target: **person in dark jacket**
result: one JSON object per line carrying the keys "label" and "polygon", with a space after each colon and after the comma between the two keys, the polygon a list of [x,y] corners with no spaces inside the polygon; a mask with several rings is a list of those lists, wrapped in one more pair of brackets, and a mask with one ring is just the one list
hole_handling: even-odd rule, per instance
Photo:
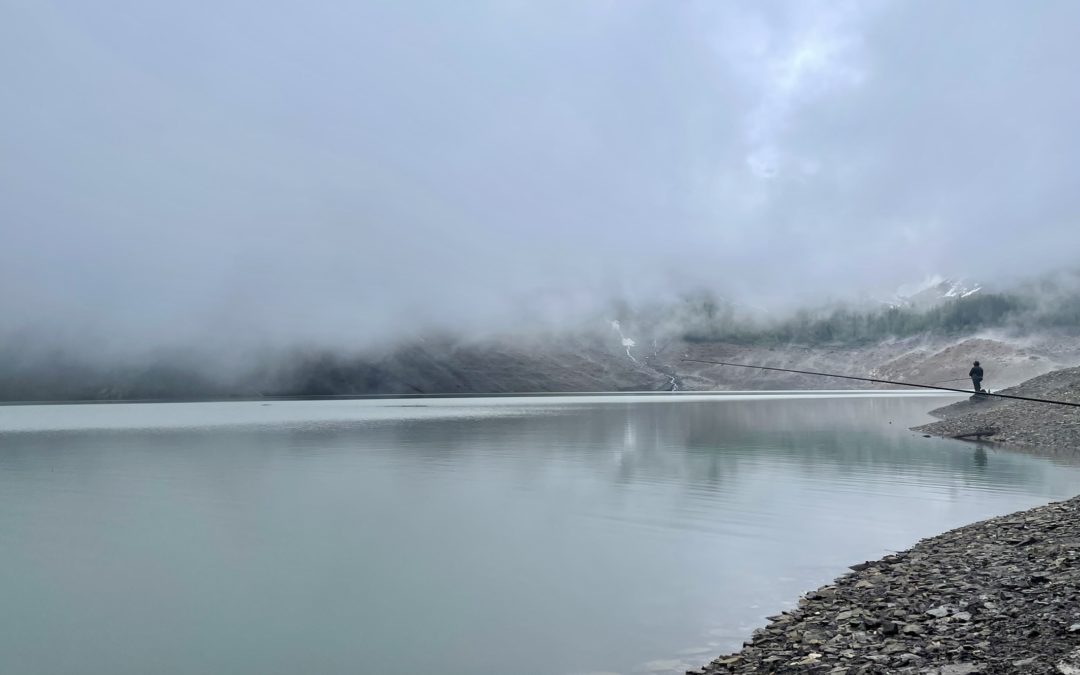
{"label": "person in dark jacket", "polygon": [[975,361],[972,368],[970,369],[969,374],[972,380],[975,392],[981,392],[982,390],[981,384],[983,377],[983,370],[980,365],[979,361]]}

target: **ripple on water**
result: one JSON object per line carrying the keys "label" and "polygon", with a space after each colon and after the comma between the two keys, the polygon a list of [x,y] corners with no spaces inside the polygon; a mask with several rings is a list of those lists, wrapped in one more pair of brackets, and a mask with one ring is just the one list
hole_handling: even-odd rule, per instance
{"label": "ripple on water", "polygon": [[[377,673],[502,673],[510,662],[520,674],[681,672],[741,643],[762,620],[859,562],[952,527],[1068,495],[1080,481],[1080,470],[1006,452],[975,452],[970,445],[920,437],[901,428],[922,421],[932,399],[816,395],[794,399],[778,396],[636,401],[630,398],[509,401],[356,402],[352,401],[3,408],[0,414],[0,593],[15,621],[0,630],[0,672],[353,673],[358,662]],[[105,649],[124,636],[126,649]]]}

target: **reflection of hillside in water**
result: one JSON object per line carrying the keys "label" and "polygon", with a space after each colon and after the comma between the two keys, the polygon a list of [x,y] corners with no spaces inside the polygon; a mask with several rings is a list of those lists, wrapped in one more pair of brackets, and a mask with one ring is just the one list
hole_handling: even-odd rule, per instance
{"label": "reflection of hillside in water", "polygon": [[[154,656],[179,644],[185,659],[215,653],[236,657],[235,626],[260,637],[261,673],[296,657],[295,643],[318,647],[301,654],[307,666],[314,651],[327,656],[318,672],[339,672],[333,664],[366,664],[372,672],[490,672],[489,663],[536,664],[528,673],[578,672],[610,667],[629,673],[646,661],[707,644],[709,654],[736,647],[762,618],[856,563],[952,527],[1073,493],[1078,471],[1015,454],[921,436],[906,430],[937,402],[923,398],[774,398],[651,401],[579,399],[554,401],[330,402],[54,409],[46,413],[134,428],[0,433],[0,532],[10,545],[0,564],[0,590],[27,620],[0,636],[6,654],[30,644],[52,644],[71,618],[97,643],[106,643],[113,626],[138,635]],[[154,429],[153,422],[181,414],[193,425]],[[129,604],[71,601],[72,591],[84,598],[126,598]],[[202,668],[178,658],[188,671],[225,672],[220,661]],[[118,672],[108,655],[99,656],[100,672]],[[11,408],[8,416],[29,415],[44,413]],[[198,622],[175,622],[173,616],[199,616]],[[43,651],[32,653],[35,664],[52,657]],[[233,418],[238,426],[202,426]]]}
{"label": "reflection of hillside in water", "polygon": [[290,431],[291,445],[358,442],[367,449],[409,453],[437,466],[448,461],[480,460],[511,468],[517,478],[525,481],[541,461],[569,462],[621,482],[685,481],[690,486],[731,481],[743,467],[766,468],[775,471],[797,471],[810,477],[831,475],[854,480],[863,473],[892,473],[899,482],[947,474],[967,476],[990,487],[1014,487],[1017,480],[1044,481],[1042,464],[1018,463],[1015,471],[985,474],[984,468],[1000,451],[979,449],[966,443],[923,438],[907,428],[926,419],[925,410],[934,403],[916,398],[815,399],[696,402],[583,404],[534,409],[527,414],[485,418],[454,419],[321,430]]}
{"label": "reflection of hillside in water", "polygon": [[446,418],[349,421],[239,428],[60,432],[24,435],[2,457],[8,467],[26,452],[46,452],[55,447],[86,470],[95,460],[79,450],[106,445],[115,449],[153,447],[178,463],[199,462],[215,452],[215,461],[230,466],[219,453],[226,449],[231,457],[241,456],[248,470],[280,454],[297,457],[309,452],[351,451],[406,455],[430,464],[433,470],[449,462],[480,461],[511,467],[522,480],[543,461],[572,462],[621,482],[679,480],[692,485],[729,481],[745,466],[791,466],[811,476],[824,473],[856,476],[868,470],[891,472],[904,481],[927,473],[966,472],[985,467],[1000,450],[975,450],[973,445],[923,438],[907,428],[924,421],[933,400],[914,398],[817,398],[701,401],[589,403],[501,408],[489,417],[482,405],[463,405],[475,414]]}

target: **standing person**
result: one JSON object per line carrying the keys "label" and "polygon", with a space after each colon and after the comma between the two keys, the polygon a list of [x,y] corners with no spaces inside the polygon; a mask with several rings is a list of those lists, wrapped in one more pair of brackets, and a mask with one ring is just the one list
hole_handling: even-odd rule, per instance
{"label": "standing person", "polygon": [[982,391],[981,383],[984,375],[983,370],[980,365],[979,361],[975,361],[972,368],[970,369],[969,374],[972,380],[975,392],[977,393]]}

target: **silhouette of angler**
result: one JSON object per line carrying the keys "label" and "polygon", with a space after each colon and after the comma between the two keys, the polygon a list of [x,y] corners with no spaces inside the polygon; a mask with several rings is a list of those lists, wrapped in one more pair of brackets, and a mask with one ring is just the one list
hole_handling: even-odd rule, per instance
{"label": "silhouette of angler", "polygon": [[983,378],[983,370],[980,365],[979,361],[975,361],[969,372],[969,376],[971,377],[974,389],[977,393],[982,391],[981,383]]}

